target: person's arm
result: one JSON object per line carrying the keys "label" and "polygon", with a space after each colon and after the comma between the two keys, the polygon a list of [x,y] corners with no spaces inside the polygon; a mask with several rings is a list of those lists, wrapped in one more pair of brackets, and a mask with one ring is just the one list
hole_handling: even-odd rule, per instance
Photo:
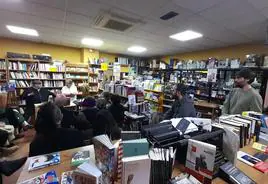
{"label": "person's arm", "polygon": [[176,102],[173,102],[171,109],[168,110],[164,115],[164,120],[168,120],[172,118],[174,113],[174,109],[176,104]]}
{"label": "person's arm", "polygon": [[250,104],[250,111],[253,111],[262,113],[262,105],[263,101],[261,96],[259,94],[252,97],[252,102]]}
{"label": "person's arm", "polygon": [[78,94],[78,91],[76,86],[74,85],[71,87],[72,91],[71,89],[71,94],[76,95]]}
{"label": "person's arm", "polygon": [[29,97],[32,96],[34,96],[34,92],[33,91],[29,89],[25,89],[22,94],[21,97],[24,101],[25,100]]}
{"label": "person's arm", "polygon": [[230,102],[232,95],[233,91],[230,91],[230,92],[227,96],[223,104],[222,113],[223,114],[230,114]]}

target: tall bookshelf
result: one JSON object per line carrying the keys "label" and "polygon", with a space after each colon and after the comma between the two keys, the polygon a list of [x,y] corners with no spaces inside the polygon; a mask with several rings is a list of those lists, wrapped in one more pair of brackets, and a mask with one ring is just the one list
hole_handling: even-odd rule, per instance
{"label": "tall bookshelf", "polygon": [[0,84],[6,83],[8,80],[8,76],[7,63],[5,59],[0,59]]}

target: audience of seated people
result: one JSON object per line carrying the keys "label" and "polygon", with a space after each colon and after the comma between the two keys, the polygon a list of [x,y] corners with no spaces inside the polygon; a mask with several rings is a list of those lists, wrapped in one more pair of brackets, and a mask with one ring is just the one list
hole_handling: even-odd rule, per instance
{"label": "audience of seated people", "polygon": [[61,123],[63,116],[60,109],[53,103],[49,102],[40,107],[37,116],[35,128],[36,130],[36,135],[30,146],[29,156],[39,155],[59,151],[84,146],[84,138],[80,131],[74,129],[66,128],[61,128]]}

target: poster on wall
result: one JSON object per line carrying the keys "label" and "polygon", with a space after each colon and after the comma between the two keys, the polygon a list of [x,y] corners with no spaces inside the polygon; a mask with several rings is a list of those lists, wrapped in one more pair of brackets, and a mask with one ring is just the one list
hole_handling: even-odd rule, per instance
{"label": "poster on wall", "polygon": [[121,67],[119,63],[114,63],[113,70],[113,74],[115,81],[120,80],[120,77]]}

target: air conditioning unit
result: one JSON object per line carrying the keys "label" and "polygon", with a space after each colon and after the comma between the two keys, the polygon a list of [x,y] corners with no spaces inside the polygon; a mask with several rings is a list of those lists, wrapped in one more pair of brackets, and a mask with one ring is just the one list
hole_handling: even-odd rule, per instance
{"label": "air conditioning unit", "polygon": [[96,28],[102,29],[115,31],[118,32],[127,32],[132,30],[137,26],[142,24],[143,22],[139,19],[137,19],[121,15],[115,13],[105,12],[100,13],[95,19],[94,26]]}

